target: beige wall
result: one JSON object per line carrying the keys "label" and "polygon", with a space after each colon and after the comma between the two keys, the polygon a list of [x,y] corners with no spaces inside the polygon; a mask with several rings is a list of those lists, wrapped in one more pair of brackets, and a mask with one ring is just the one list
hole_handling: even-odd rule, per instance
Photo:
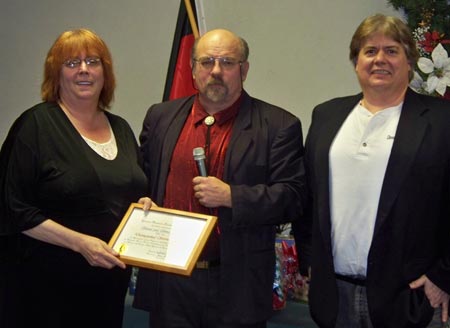
{"label": "beige wall", "polygon": [[[128,120],[137,135],[140,131],[142,119],[148,106],[161,100],[179,4],[179,0],[0,0],[0,143],[3,141],[12,122],[21,112],[40,101],[39,96],[43,62],[49,48],[55,39],[62,31],[78,27],[87,27],[93,29],[107,42],[113,55],[118,83],[113,111]],[[219,27],[229,28],[247,39],[250,46],[250,71],[245,87],[251,95],[284,107],[301,118],[306,132],[310,122],[311,111],[314,105],[332,97],[358,92],[358,87],[348,56],[348,46],[352,33],[363,18],[377,12],[399,15],[382,0],[207,0],[203,0],[207,29]]]}

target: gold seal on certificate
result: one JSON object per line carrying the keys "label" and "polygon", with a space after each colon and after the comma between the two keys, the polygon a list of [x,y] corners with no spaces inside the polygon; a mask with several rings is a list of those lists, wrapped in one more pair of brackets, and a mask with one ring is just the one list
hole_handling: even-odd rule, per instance
{"label": "gold seal on certificate", "polygon": [[125,263],[130,265],[186,275],[190,275],[201,252],[217,220],[216,216],[207,215],[169,209],[154,206],[148,211],[144,211],[141,204],[132,203],[110,241],[108,245],[120,254],[120,259]]}
{"label": "gold seal on certificate", "polygon": [[123,243],[119,246],[118,253],[121,254],[122,254],[126,252],[127,246],[125,243]]}

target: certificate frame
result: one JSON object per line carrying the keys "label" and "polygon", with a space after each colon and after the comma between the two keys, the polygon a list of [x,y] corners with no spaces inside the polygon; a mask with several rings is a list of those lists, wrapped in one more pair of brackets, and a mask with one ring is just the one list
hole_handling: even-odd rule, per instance
{"label": "certificate frame", "polygon": [[132,202],[108,244],[112,248],[119,253],[119,257],[124,263],[138,267],[190,276],[203,248],[217,221],[216,216],[195,213],[154,206],[147,211],[143,209],[143,205]]}

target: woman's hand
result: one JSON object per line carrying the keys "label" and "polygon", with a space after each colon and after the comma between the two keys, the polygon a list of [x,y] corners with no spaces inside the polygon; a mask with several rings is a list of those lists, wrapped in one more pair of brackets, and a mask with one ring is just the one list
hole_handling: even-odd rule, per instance
{"label": "woman's hand", "polygon": [[116,266],[125,269],[125,264],[118,259],[119,253],[107,245],[107,243],[102,240],[92,236],[86,235],[81,235],[78,245],[75,250],[79,252],[87,261],[90,265],[96,267],[100,267],[110,269]]}
{"label": "woman's hand", "polygon": [[125,264],[118,258],[119,254],[110,247],[101,239],[72,230],[50,219],[48,219],[40,224],[30,229],[22,232],[26,235],[44,242],[67,248],[79,253],[87,260],[90,265],[110,269],[116,266],[125,269]]}

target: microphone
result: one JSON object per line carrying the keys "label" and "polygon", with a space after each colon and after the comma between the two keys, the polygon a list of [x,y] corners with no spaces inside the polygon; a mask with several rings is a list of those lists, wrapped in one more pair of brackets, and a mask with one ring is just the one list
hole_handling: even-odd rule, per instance
{"label": "microphone", "polygon": [[[193,157],[197,164],[197,168],[200,176],[204,177],[208,176],[206,168],[205,159],[206,159],[205,152],[203,147],[197,147],[193,149]],[[213,215],[213,211],[212,208],[208,208],[210,215]],[[217,230],[220,235],[220,231],[217,225]]]}
{"label": "microphone", "polygon": [[193,155],[195,162],[196,160],[198,171],[200,176],[205,177],[207,177],[208,176],[206,168],[205,159],[206,159],[205,152],[203,148],[204,147],[198,147],[193,149]]}

